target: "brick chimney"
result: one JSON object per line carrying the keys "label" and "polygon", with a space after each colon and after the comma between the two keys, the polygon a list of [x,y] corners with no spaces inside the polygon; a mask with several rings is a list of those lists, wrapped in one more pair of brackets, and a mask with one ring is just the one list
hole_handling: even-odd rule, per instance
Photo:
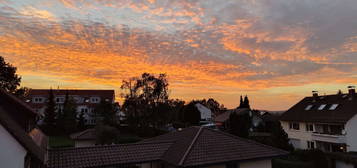
{"label": "brick chimney", "polygon": [[348,91],[350,99],[353,99],[354,98],[356,93],[355,88],[355,86],[348,86]]}

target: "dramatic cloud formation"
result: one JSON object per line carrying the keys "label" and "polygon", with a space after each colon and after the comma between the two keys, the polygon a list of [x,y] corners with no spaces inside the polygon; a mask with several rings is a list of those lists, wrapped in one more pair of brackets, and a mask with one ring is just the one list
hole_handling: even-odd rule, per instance
{"label": "dramatic cloud formation", "polygon": [[331,93],[357,82],[357,0],[343,0],[339,1],[329,0],[300,1],[290,0],[227,0],[223,1],[211,0],[106,0],[59,0],[55,1],[35,0],[28,1],[0,0],[0,54],[17,66],[26,86],[46,88],[59,86],[66,88],[113,88],[118,89],[123,79],[139,75],[144,72],[157,73],[166,73],[169,77],[172,96],[185,99],[214,97],[229,107],[237,106],[239,94],[249,94],[253,101],[254,108],[285,109],[313,90]]}

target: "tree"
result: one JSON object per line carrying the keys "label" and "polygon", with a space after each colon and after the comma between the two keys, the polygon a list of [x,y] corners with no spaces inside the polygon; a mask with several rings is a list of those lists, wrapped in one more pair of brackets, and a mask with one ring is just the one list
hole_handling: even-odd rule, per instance
{"label": "tree", "polygon": [[109,126],[105,125],[103,125],[99,122],[96,126],[95,128],[96,134],[96,144],[103,145],[108,145],[112,144],[116,142],[118,142],[119,136],[119,131],[114,127]]}
{"label": "tree", "polygon": [[63,111],[60,118],[62,121],[62,125],[60,126],[66,134],[67,133],[71,133],[76,130],[76,119],[77,109],[76,104],[73,99],[73,98],[68,95],[68,93],[66,93],[64,105],[63,103]]}
{"label": "tree", "polygon": [[124,80],[121,88],[123,92],[123,96],[125,100],[123,104],[123,110],[126,114],[127,119],[129,124],[135,127],[146,127],[151,126],[157,128],[164,125],[169,122],[166,112],[168,105],[169,101],[168,96],[168,82],[165,74],[161,74],[157,77],[148,73],[144,73],[138,78],[132,78],[127,81]]}
{"label": "tree", "polygon": [[115,107],[113,103],[106,101],[102,100],[95,108],[94,110],[95,116],[94,116],[97,121],[99,121],[103,122],[104,125],[111,125],[111,126],[115,125],[115,115],[117,112]]}
{"label": "tree", "polygon": [[81,111],[78,116],[77,119],[77,128],[78,130],[82,130],[85,129],[85,122],[84,111]]}
{"label": "tree", "polygon": [[184,110],[183,108],[184,122],[189,124],[192,125],[199,125],[200,119],[201,121],[201,116],[200,112],[195,105],[196,103],[195,101],[191,101],[189,104],[185,105]]}
{"label": "tree", "polygon": [[7,92],[13,94],[18,97],[20,98],[24,98],[29,89],[30,88],[23,87],[19,88],[20,86],[21,81],[21,77],[20,77],[16,74],[17,68],[12,65],[9,63],[5,62],[4,58],[1,55],[0,58],[0,88],[5,90]]}
{"label": "tree", "polygon": [[52,89],[50,89],[49,94],[49,95],[46,107],[44,114],[44,120],[43,120],[45,125],[51,128],[54,128],[56,120],[56,105],[54,99],[54,94]]}
{"label": "tree", "polygon": [[236,112],[232,112],[229,118],[229,130],[231,134],[244,138],[248,138],[249,134],[249,130],[251,127],[251,118],[249,115],[249,113],[239,114],[234,113]]}
{"label": "tree", "polygon": [[285,150],[289,151],[293,151],[294,149],[294,147],[290,144],[289,140],[288,135],[284,130],[282,127],[280,122],[279,121],[275,121],[272,126],[271,133],[271,142],[273,143],[269,145]]}
{"label": "tree", "polygon": [[240,98],[240,104],[238,108],[250,108],[249,100],[247,94],[244,98],[244,101],[242,95]]}
{"label": "tree", "polygon": [[240,97],[240,103],[239,108],[242,108],[244,106],[242,94]]}

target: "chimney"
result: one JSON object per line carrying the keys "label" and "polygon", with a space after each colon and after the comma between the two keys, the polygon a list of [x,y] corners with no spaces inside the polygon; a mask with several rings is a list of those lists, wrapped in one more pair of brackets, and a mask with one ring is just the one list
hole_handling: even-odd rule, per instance
{"label": "chimney", "polygon": [[318,91],[312,91],[313,99],[314,102],[317,101],[318,95]]}
{"label": "chimney", "polygon": [[356,93],[355,88],[355,86],[348,86],[348,91],[350,99],[354,98]]}

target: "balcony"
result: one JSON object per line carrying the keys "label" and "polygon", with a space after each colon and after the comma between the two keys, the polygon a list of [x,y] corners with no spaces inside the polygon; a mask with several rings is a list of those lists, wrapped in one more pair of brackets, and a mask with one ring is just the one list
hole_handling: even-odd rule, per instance
{"label": "balcony", "polygon": [[312,134],[312,139],[316,141],[326,142],[333,143],[342,144],[346,143],[346,139],[345,135],[337,134],[331,134],[315,132],[313,133]]}

